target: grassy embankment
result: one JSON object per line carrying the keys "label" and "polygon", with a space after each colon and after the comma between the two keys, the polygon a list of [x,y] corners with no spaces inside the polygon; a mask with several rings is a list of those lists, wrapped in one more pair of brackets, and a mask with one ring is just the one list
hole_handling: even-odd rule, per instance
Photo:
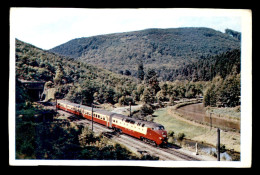
{"label": "grassy embankment", "polygon": [[[154,117],[154,122],[160,123],[160,124],[164,125],[167,131],[174,131],[176,137],[179,133],[184,133],[186,137],[185,138],[200,142],[207,143],[212,145],[216,145],[217,133],[216,128],[212,128],[212,129],[208,126],[207,126],[190,121],[186,120],[182,118],[172,111],[173,106],[160,109],[156,110],[154,114],[157,117]],[[224,144],[226,147],[226,149],[234,149],[234,151],[240,152],[240,135],[239,133],[231,132],[227,132],[221,131],[221,144]]]}

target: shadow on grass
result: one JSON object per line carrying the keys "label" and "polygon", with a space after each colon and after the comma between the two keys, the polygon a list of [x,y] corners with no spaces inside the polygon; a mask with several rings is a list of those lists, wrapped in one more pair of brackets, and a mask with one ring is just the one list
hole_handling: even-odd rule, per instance
{"label": "shadow on grass", "polygon": [[170,148],[178,149],[183,148],[178,145],[172,143],[168,143],[167,147],[168,146]]}

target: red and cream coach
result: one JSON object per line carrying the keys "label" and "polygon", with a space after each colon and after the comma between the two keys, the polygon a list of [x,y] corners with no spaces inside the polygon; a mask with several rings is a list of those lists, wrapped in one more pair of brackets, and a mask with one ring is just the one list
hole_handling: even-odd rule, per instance
{"label": "red and cream coach", "polygon": [[[163,126],[162,125],[157,123],[139,120],[127,117],[127,116],[120,114],[115,113],[108,111],[102,109],[94,108],[93,113],[93,121],[106,126],[115,130],[119,132],[127,134],[137,138],[154,145],[162,145],[167,144],[167,133]],[[57,103],[57,108],[64,110],[77,115],[82,116],[87,119],[92,120],[92,108],[87,106],[69,102],[64,100],[58,100]]]}

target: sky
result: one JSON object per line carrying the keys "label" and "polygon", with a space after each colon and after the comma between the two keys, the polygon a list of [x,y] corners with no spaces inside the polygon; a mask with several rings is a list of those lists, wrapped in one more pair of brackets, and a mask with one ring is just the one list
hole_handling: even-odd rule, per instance
{"label": "sky", "polygon": [[223,32],[228,28],[237,31],[241,32],[241,10],[207,9],[92,9],[70,8],[11,8],[10,13],[10,28],[11,36],[46,50],[64,43],[72,39],[77,38],[113,33],[135,31],[150,28],[168,28],[191,27],[208,27]]}

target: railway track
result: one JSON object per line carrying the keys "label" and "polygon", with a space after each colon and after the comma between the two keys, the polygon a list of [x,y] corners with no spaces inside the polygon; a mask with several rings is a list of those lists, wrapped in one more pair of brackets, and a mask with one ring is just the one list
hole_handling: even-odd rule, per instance
{"label": "railway track", "polygon": [[[100,124],[94,122],[93,124],[95,133],[104,133],[104,135],[114,140],[115,141],[124,145],[134,152],[142,154],[142,152],[157,157],[159,157],[159,160],[171,160],[192,161],[199,161],[202,160],[198,158],[180,151],[176,149],[169,145],[167,148],[156,147],[150,144],[144,142],[136,138],[123,134],[118,135],[111,129],[107,128],[107,127]],[[75,115],[62,110],[57,110],[57,111],[60,115],[65,117],[72,122],[78,125],[82,125],[86,126],[87,125],[91,129],[92,122],[89,120],[76,116]],[[50,107],[50,106],[47,108],[56,108],[54,107]]]}
{"label": "railway track", "polygon": [[[140,140],[127,135],[121,135],[121,137],[124,137],[123,143],[125,139],[126,140],[129,141],[133,143],[135,143],[134,144],[136,148],[139,144],[143,150],[144,148],[152,154],[159,155],[160,159],[163,160],[177,160],[200,161],[201,159],[195,157],[177,150],[171,146],[169,146],[166,148],[156,147],[148,143],[143,142]],[[125,144],[129,144],[129,142],[128,143]]]}

